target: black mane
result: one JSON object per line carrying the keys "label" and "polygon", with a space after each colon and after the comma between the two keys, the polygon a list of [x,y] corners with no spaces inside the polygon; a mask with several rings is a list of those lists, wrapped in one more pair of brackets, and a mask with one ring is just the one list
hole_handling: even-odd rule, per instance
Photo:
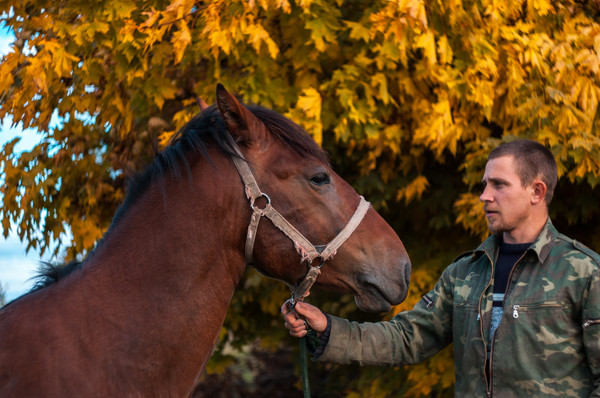
{"label": "black mane", "polygon": [[[177,179],[182,179],[182,168],[191,178],[191,168],[202,156],[212,163],[208,155],[207,146],[216,144],[226,156],[237,156],[229,137],[225,124],[217,107],[213,105],[193,118],[181,129],[176,133],[168,147],[158,154],[154,161],[147,167],[145,171],[133,179],[128,188],[126,198],[115,214],[107,234],[111,229],[138,200],[156,180],[162,181],[166,173],[172,173]],[[246,106],[254,115],[266,125],[273,137],[286,144],[291,149],[304,157],[314,157],[329,165],[328,156],[305,131],[295,123],[274,111],[260,106]],[[36,282],[32,292],[43,288],[59,280],[81,268],[82,263],[78,261],[73,261],[65,265],[47,263],[42,263],[42,270],[35,278]]]}

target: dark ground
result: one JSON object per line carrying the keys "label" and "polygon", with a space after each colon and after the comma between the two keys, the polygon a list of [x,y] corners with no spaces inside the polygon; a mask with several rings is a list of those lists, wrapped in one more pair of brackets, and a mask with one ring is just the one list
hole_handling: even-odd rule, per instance
{"label": "dark ground", "polygon": [[282,348],[273,352],[258,349],[254,349],[251,356],[246,359],[228,367],[223,374],[205,374],[194,394],[193,398],[256,398],[260,397],[283,398],[302,398],[303,394],[300,388],[300,378],[294,367],[298,365],[289,360],[292,349]]}

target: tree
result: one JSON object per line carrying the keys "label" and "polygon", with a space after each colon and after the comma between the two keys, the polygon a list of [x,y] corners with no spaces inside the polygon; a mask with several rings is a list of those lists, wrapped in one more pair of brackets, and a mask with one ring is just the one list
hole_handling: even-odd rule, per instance
{"label": "tree", "polygon": [[[14,121],[39,130],[44,140],[30,152],[14,153],[14,142],[6,144],[0,154],[0,168],[4,177],[1,215],[5,236],[11,223],[18,225],[18,234],[34,251],[60,253],[50,242],[70,229],[73,239],[64,256],[68,259],[87,254],[109,225],[111,217],[126,193],[126,181],[146,166],[160,146],[197,111],[196,96],[213,101],[215,83],[220,81],[247,101],[274,108],[300,123],[329,151],[336,169],[373,203],[404,240],[415,265],[410,296],[396,311],[408,308],[433,285],[442,268],[461,250],[472,248],[487,232],[477,193],[488,150],[503,140],[527,136],[550,147],[559,164],[560,182],[551,211],[553,222],[564,232],[599,250],[600,144],[598,121],[600,29],[598,1],[535,0],[361,1],[352,0],[162,1],[105,0],[93,3],[24,0],[17,5],[2,0],[3,21],[18,37],[0,65],[0,118],[11,114]],[[452,390],[451,356],[446,354],[417,367],[396,370],[318,368],[330,377],[320,384],[322,392],[340,396],[386,396],[391,390],[410,396],[441,394]],[[264,345],[276,346],[284,337],[277,308],[286,295],[284,288],[249,272],[236,294],[223,335],[223,343],[238,347],[260,336]],[[327,310],[356,319],[374,319],[355,312],[349,299],[322,295]],[[211,370],[224,363],[220,350],[211,363]],[[55,111],[63,123],[52,129],[50,120]],[[274,325],[266,337],[264,325]],[[247,313],[258,314],[248,321]]]}

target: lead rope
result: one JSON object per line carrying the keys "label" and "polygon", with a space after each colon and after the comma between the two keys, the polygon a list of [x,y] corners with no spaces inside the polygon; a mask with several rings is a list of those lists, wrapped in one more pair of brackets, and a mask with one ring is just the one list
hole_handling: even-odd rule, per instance
{"label": "lead rope", "polygon": [[[302,301],[309,293],[310,289],[316,280],[325,261],[322,261],[320,266],[310,267],[309,271],[302,284],[292,291],[292,296],[288,303],[288,307],[290,311],[294,311],[294,308],[298,301]],[[305,324],[307,329],[307,335],[300,338],[299,345],[299,354],[302,383],[304,398],[311,398],[307,356],[308,356],[307,346],[309,337],[308,333],[312,330],[311,329],[305,320]],[[325,246],[315,246],[318,252],[322,252]],[[295,296],[299,291],[301,296],[297,300]]]}
{"label": "lead rope", "polygon": [[301,369],[302,383],[304,398],[311,398],[310,388],[310,384],[308,371],[307,354],[307,342],[308,336],[306,335],[300,339],[300,345],[299,352]]}
{"label": "lead rope", "polygon": [[[308,334],[311,330],[306,321],[305,320],[305,324],[307,329],[307,334],[300,339],[299,344],[299,355],[300,365],[302,384],[303,394],[304,398],[311,398],[310,387],[310,382],[309,378],[307,357],[308,355],[308,351],[307,347],[309,335]],[[297,301],[291,301],[291,299],[288,303],[288,308],[293,312]]]}

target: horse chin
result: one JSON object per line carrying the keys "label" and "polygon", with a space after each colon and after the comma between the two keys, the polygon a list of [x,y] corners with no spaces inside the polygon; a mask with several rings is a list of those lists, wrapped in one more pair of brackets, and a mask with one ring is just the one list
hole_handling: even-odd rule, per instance
{"label": "horse chin", "polygon": [[365,295],[355,296],[355,301],[358,309],[362,311],[374,313],[386,313],[391,310],[392,306],[388,301],[383,299]]}
{"label": "horse chin", "polygon": [[387,313],[391,310],[392,306],[396,305],[404,301],[408,293],[408,280],[399,286],[387,283],[382,283],[381,280],[374,279],[372,274],[360,279],[359,287],[356,291],[355,296],[355,301],[358,309],[367,312]]}
{"label": "horse chin", "polygon": [[388,297],[385,291],[381,289],[377,286],[372,284],[366,284],[360,294],[355,295],[355,301],[358,308],[363,311],[368,312],[386,313],[390,311],[393,305],[398,304],[404,300],[406,296],[406,290],[404,293],[400,293],[400,296],[396,295],[392,298]]}

